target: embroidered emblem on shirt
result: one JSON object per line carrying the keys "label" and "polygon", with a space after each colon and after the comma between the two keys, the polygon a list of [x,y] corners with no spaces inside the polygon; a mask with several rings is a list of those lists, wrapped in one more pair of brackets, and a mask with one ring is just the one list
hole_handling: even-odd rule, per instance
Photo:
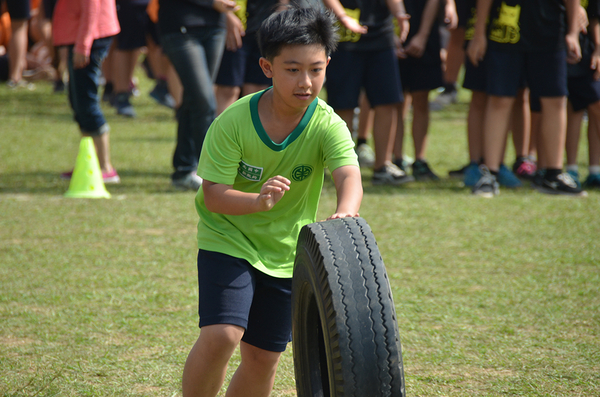
{"label": "embroidered emblem on shirt", "polygon": [[262,177],[263,169],[262,167],[253,166],[241,161],[238,170],[238,174],[247,179],[251,181],[260,181]]}
{"label": "embroidered emblem on shirt", "polygon": [[313,167],[309,165],[297,165],[293,170],[291,176],[291,178],[295,181],[299,182],[307,178],[311,175],[313,171]]}

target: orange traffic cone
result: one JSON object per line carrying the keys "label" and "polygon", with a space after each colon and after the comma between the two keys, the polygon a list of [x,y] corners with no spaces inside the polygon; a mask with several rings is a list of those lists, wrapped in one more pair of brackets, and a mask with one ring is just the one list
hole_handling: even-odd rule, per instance
{"label": "orange traffic cone", "polygon": [[110,194],[106,189],[104,184],[100,167],[92,137],[83,137],[80,143],[80,147],[75,166],[71,179],[69,188],[64,197],[75,198],[111,198]]}

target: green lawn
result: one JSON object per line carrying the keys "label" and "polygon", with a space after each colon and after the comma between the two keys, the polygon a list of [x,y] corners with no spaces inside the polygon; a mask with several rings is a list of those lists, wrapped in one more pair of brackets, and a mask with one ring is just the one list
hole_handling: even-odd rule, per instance
{"label": "green lawn", "polygon": [[[106,186],[113,198],[109,200],[65,199],[68,182],[60,180],[59,174],[73,167],[79,148],[79,134],[63,95],[52,94],[50,85],[38,84],[36,91],[11,91],[0,85],[0,392],[1,396],[178,396],[184,359],[197,336],[194,193],[172,190],[169,181],[176,126],[172,111],[154,104],[148,96],[150,83],[140,75],[142,96],[133,100],[139,118],[132,120],[120,119],[109,106],[104,108],[111,126],[112,156],[123,183]],[[401,187],[372,187],[369,171],[363,171],[365,192],[361,214],[371,225],[390,275],[403,345],[408,396],[600,396],[600,191],[590,191],[587,199],[545,196],[527,187],[514,192],[503,189],[501,195],[491,200],[474,197],[456,181],[445,178],[438,183],[415,183]],[[465,116],[469,94],[461,91],[461,102],[432,116],[429,158],[432,168],[442,175],[466,162]],[[295,396],[291,345],[283,357],[273,396]],[[323,192],[320,215],[323,219],[335,209],[335,190],[329,180]],[[587,145],[581,142],[581,177],[586,177]],[[506,159],[512,164],[514,153],[510,148]],[[409,137],[404,145],[412,151]]]}

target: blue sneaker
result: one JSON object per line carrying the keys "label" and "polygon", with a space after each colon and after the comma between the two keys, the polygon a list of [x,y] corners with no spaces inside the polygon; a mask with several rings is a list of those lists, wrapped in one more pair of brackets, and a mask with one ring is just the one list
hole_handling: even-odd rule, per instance
{"label": "blue sneaker", "polygon": [[573,180],[577,185],[578,188],[581,189],[581,185],[579,177],[578,171],[574,170],[567,170],[566,172],[571,176]]}
{"label": "blue sneaker", "polygon": [[511,171],[503,164],[501,164],[498,173],[497,180],[500,185],[509,188],[518,188],[522,186],[521,182],[512,171]]}
{"label": "blue sneaker", "polygon": [[482,175],[479,166],[476,162],[471,162],[464,170],[463,175],[464,185],[469,187],[473,187],[478,182]]}
{"label": "blue sneaker", "polygon": [[600,188],[600,174],[589,174],[583,185],[587,188]]}

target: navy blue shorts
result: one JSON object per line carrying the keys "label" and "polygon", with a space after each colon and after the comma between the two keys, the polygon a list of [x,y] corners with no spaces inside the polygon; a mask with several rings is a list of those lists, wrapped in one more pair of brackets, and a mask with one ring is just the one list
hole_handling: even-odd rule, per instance
{"label": "navy blue shorts", "polygon": [[268,351],[283,352],[291,339],[291,278],[274,278],[255,269],[245,260],[216,252],[199,250],[198,259],[199,309],[199,327],[217,324],[230,324],[239,326],[246,329],[242,340],[251,345]]}
{"label": "navy blue shorts", "polygon": [[364,88],[368,99],[372,107],[403,102],[403,98],[396,54],[393,48],[377,51],[347,51],[339,50],[332,54],[330,63],[327,68],[327,79],[326,83],[328,96],[327,103],[335,109],[343,110],[352,109],[358,106],[358,100],[361,88]]}
{"label": "navy blue shorts", "polygon": [[[423,63],[420,58],[414,58],[410,57],[408,58],[399,60],[399,68],[401,81],[401,85],[404,91],[410,92],[425,91],[429,91],[437,88],[443,86],[443,76],[441,64],[441,60],[437,63]],[[439,60],[439,50],[436,55]]]}
{"label": "navy blue shorts", "polygon": [[487,94],[495,96],[504,96],[515,97],[524,78],[533,96],[546,97],[558,97],[567,95],[567,72],[566,51],[519,52],[488,49],[486,56],[487,64]]}
{"label": "navy blue shorts", "polygon": [[146,34],[150,32],[152,24],[146,10],[147,6],[139,4],[132,4],[128,1],[117,1],[117,14],[121,30],[117,37],[117,48],[121,50],[132,50],[146,46]]}
{"label": "navy blue shorts", "polygon": [[479,62],[478,66],[473,65],[466,55],[464,64],[465,70],[463,82],[462,86],[466,89],[473,91],[483,92],[487,92],[486,87],[486,58],[482,61]]}
{"label": "navy blue shorts", "polygon": [[271,79],[266,77],[259,64],[259,60],[261,56],[255,34],[249,34],[242,39],[242,47],[234,52],[227,50],[224,51],[218,74],[216,80],[217,85],[240,87],[245,83],[268,86],[272,85]]}
{"label": "navy blue shorts", "polygon": [[568,98],[574,110],[579,111],[586,109],[590,105],[600,100],[600,81],[593,80],[593,75],[594,71],[590,69],[590,71],[588,75],[576,77],[570,77],[567,81],[569,94]]}
{"label": "navy blue shorts", "polygon": [[0,8],[2,8],[2,4],[6,2],[7,9],[11,20],[27,20],[31,18],[30,1],[18,0],[0,0]]}

